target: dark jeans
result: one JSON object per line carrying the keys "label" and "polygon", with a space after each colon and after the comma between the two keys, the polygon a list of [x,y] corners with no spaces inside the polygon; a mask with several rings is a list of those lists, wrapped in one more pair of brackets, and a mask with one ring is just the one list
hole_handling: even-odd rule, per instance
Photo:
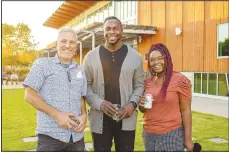
{"label": "dark jeans", "polygon": [[37,151],[84,151],[85,146],[84,142],[84,138],[83,138],[79,141],[73,143],[72,136],[69,143],[61,142],[63,141],[58,140],[46,135],[40,134],[38,134]]}
{"label": "dark jeans", "polygon": [[135,132],[135,130],[131,131],[125,131],[121,130],[122,128],[122,121],[118,122],[117,122],[113,120],[109,117],[104,114],[103,125],[103,132],[102,134],[92,133],[93,144],[95,152],[99,151],[103,151],[110,152],[111,150],[112,145],[112,141],[114,138],[115,150],[117,151],[121,151],[130,152],[134,151]]}

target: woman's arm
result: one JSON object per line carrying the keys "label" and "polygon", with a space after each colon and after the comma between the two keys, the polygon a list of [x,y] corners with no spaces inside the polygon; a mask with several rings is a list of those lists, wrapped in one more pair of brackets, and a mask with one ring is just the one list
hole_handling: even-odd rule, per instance
{"label": "woman's arm", "polygon": [[180,102],[180,108],[182,119],[183,124],[184,128],[185,140],[185,147],[186,147],[188,151],[192,151],[193,150],[192,135],[192,120],[191,105],[191,101],[189,100],[182,100],[182,99],[178,102]]}
{"label": "woman's arm", "polygon": [[142,96],[140,100],[140,102],[138,108],[140,112],[145,113],[146,111],[145,107],[144,109],[145,99],[146,101],[145,96]]}

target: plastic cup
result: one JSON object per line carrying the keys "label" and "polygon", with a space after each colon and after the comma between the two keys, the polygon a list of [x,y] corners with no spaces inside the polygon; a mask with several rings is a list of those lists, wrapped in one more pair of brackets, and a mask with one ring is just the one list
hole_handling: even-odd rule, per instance
{"label": "plastic cup", "polygon": [[117,123],[119,120],[119,116],[121,109],[121,105],[117,104],[115,104],[116,108],[116,114],[112,117],[114,121],[115,119]]}

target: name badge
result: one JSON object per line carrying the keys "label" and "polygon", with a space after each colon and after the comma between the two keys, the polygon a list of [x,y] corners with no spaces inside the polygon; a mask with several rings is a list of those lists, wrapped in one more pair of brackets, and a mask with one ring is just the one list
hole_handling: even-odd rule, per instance
{"label": "name badge", "polygon": [[80,70],[77,74],[77,78],[79,79],[83,78],[82,72]]}

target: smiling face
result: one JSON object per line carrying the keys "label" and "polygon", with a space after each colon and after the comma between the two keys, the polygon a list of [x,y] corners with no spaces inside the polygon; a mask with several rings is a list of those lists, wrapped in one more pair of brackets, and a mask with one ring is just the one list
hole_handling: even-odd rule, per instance
{"label": "smiling face", "polygon": [[149,58],[150,64],[150,68],[152,68],[155,73],[159,74],[163,73],[166,66],[165,63],[165,58],[160,51],[153,51],[152,53],[151,51]]}
{"label": "smiling face", "polygon": [[69,31],[66,31],[62,32],[59,36],[57,43],[56,48],[58,52],[58,57],[64,60],[72,60],[72,59],[76,52],[77,43],[77,39],[75,34],[73,32]]}
{"label": "smiling face", "polygon": [[104,36],[106,43],[113,45],[114,45],[121,41],[122,40],[122,36],[123,32],[122,26],[118,21],[114,19],[109,19],[111,20],[107,20],[104,24]]}

